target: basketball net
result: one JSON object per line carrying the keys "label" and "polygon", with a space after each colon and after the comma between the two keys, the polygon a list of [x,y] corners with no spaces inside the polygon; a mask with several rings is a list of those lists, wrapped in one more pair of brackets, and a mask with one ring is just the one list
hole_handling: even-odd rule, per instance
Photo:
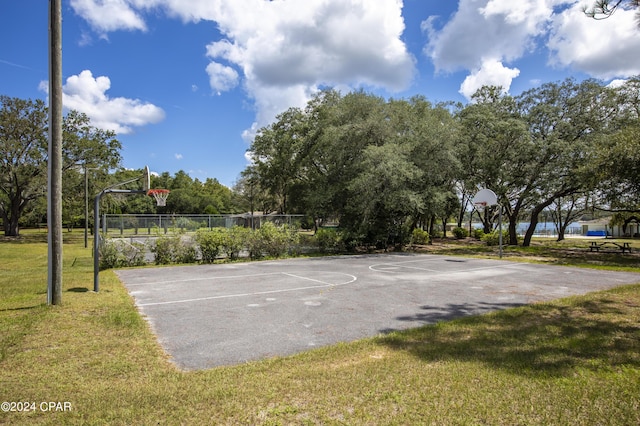
{"label": "basketball net", "polygon": [[487,206],[487,202],[475,202],[474,205],[475,209],[480,212],[483,212],[484,210]]}
{"label": "basketball net", "polygon": [[156,199],[157,206],[166,206],[166,201],[170,192],[170,190],[164,189],[151,189],[147,191],[147,195],[152,196]]}

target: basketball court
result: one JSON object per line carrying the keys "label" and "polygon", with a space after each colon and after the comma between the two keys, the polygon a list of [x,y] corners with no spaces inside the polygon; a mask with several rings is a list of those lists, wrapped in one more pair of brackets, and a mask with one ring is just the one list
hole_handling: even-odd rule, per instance
{"label": "basketball court", "polygon": [[511,262],[506,261],[417,254],[387,254],[312,258],[210,265],[131,269],[116,271],[158,337],[161,344],[178,367],[187,371],[293,354],[314,348],[438,322],[466,315],[478,314],[639,282],[640,274]]}

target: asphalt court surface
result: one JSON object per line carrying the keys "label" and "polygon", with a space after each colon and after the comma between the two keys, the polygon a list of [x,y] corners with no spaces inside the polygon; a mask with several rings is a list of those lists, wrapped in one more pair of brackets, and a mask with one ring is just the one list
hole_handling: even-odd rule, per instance
{"label": "asphalt court surface", "polygon": [[162,346],[179,368],[187,370],[203,369],[292,354],[314,348],[438,322],[466,315],[477,314],[639,282],[640,274],[511,262],[498,260],[415,254],[370,255],[290,259],[273,261],[117,270],[117,274],[133,297],[138,308],[150,323]]}

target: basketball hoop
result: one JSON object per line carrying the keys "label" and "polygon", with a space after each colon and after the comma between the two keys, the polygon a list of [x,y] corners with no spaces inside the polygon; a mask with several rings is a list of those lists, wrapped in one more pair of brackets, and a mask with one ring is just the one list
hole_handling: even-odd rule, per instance
{"label": "basketball hoop", "polygon": [[473,204],[476,210],[480,212],[485,211],[483,210],[487,207],[488,203],[483,201],[479,201],[481,202],[476,202]]}
{"label": "basketball hoop", "polygon": [[170,190],[166,189],[150,189],[146,192],[148,196],[153,196],[157,202],[157,206],[166,206],[166,201],[168,196],[170,192]]}

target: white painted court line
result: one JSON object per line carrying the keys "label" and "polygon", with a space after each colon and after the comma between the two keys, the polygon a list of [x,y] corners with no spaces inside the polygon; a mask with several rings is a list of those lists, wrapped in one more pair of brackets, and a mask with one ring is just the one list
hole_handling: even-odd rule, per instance
{"label": "white painted court line", "polygon": [[[375,272],[390,273],[400,273],[407,269],[411,269],[436,273],[430,276],[449,275],[488,270],[517,268],[518,265],[509,264],[503,265],[495,265],[458,270],[446,271],[403,265],[407,263],[423,262],[425,260],[412,260],[410,261],[393,263],[389,262],[381,263],[368,266],[370,270]],[[389,265],[385,269],[384,265]]]}
{"label": "white painted court line", "polygon": [[283,273],[277,272],[272,273],[268,273],[250,274],[244,275],[222,276],[214,276],[208,275],[203,277],[195,278],[183,279],[179,279],[159,281],[152,281],[141,283],[135,283],[127,284],[127,287],[136,286],[156,285],[169,284],[173,284],[185,282],[203,281],[210,280],[222,280],[226,279],[247,278],[276,275],[280,275]]}
{"label": "white painted court line", "polygon": [[[327,283],[322,281],[310,278],[289,273],[285,273],[283,272],[282,274],[293,278],[305,280],[319,283],[325,285],[332,285],[331,283]],[[348,274],[343,274],[346,275]]]}
{"label": "white painted court line", "polygon": [[[432,259],[415,259],[409,260],[402,262],[387,262],[375,264],[369,266],[369,270],[379,272],[396,272],[392,269],[401,268],[399,269],[406,268],[420,269],[422,270],[432,272],[438,272],[437,270],[426,268],[422,268],[405,266],[403,265],[407,263],[424,262],[428,262],[442,260],[434,258]],[[388,267],[383,267],[384,265],[388,265]],[[399,258],[402,256],[395,256]]]}
{"label": "white painted court line", "polygon": [[[334,273],[337,274],[344,275],[351,278],[350,280],[336,284],[328,283],[306,277],[294,275],[289,273],[273,273],[269,274],[258,274],[253,276],[272,275],[285,275],[294,278],[312,281],[321,283],[321,285],[272,290],[258,292],[242,293],[205,297],[159,302],[140,303],[136,304],[141,307],[185,303],[221,299],[235,298],[271,294],[290,292],[314,289],[343,286],[355,282],[358,278],[353,275],[341,273]],[[236,278],[242,278],[247,276],[235,276]],[[227,278],[234,278],[234,277],[224,277]]]}

